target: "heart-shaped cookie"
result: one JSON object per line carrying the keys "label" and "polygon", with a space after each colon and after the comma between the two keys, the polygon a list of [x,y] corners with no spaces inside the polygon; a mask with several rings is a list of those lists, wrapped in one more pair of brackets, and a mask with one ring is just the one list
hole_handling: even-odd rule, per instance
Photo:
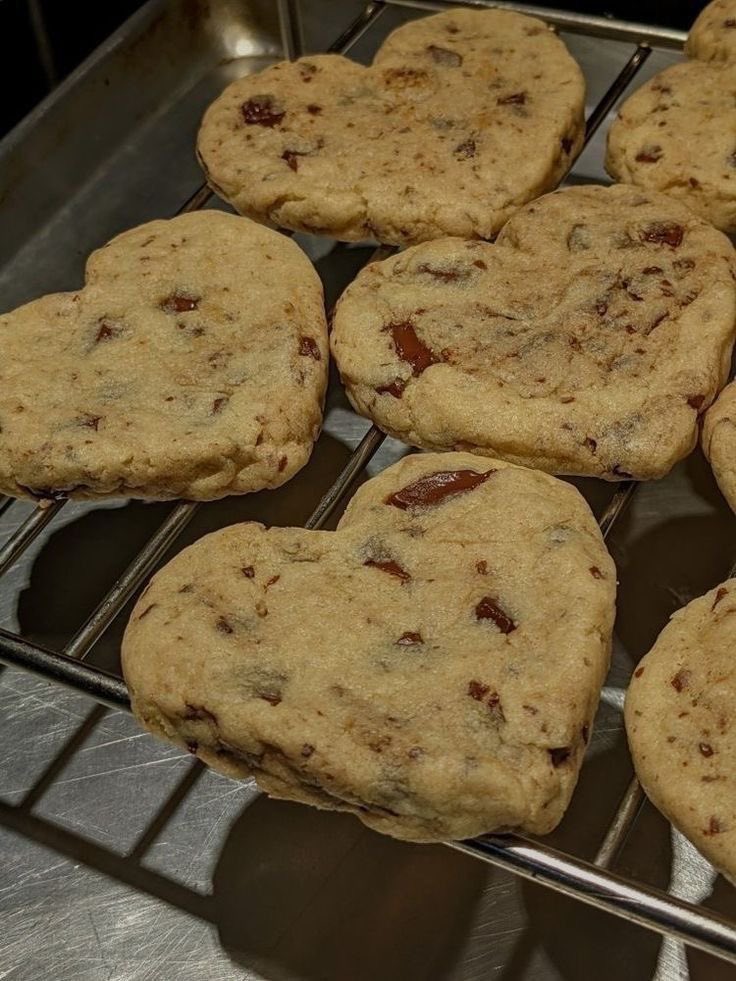
{"label": "heart-shaped cookie", "polygon": [[327,234],[343,240],[374,238],[387,243],[408,244],[448,234],[489,238],[518,206],[555,186],[582,144],[585,85],[580,69],[560,40],[541,21],[503,10],[474,11],[459,9],[405,24],[389,36],[369,69],[337,55],[316,56],[280,64],[232,83],[206,112],[198,137],[198,154],[212,188],[243,214],[289,228]]}
{"label": "heart-shaped cookie", "polygon": [[545,196],[515,214],[494,244],[448,239],[425,243],[364,269],[341,297],[335,312],[332,348],[349,395],[357,410],[403,441],[431,449],[465,449],[558,473],[585,474],[611,479],[661,477],[696,444],[699,413],[705,410],[727,378],[736,317],[736,285],[732,276],[734,252],[729,240],[669,197],[622,186],[608,188],[579,186]]}
{"label": "heart-shaped cookie", "polygon": [[207,500],[281,485],[306,463],[319,430],[327,375],[327,334],[321,283],[309,260],[292,241],[253,222],[214,210],[149,223],[121,234],[89,258],[82,291],[45,296],[0,318],[0,493],[49,499],[118,496],[161,499],[180,497]]}
{"label": "heart-shaped cookie", "polygon": [[615,570],[592,514],[575,488],[541,473],[460,453],[411,455],[366,483],[354,497],[335,533],[241,524],[213,533],[181,553],[156,575],[136,605],[123,642],[123,667],[137,717],[151,731],[191,750],[215,768],[235,777],[255,776],[261,788],[276,796],[355,813],[368,825],[396,837],[424,841],[467,837],[505,826],[546,833],[560,821],[575,786],[608,662],[614,608]]}
{"label": "heart-shaped cookie", "polygon": [[736,884],[736,784],[734,780],[734,755],[736,751],[736,667],[733,655],[736,635],[736,580],[730,579],[676,613],[636,669],[627,694],[625,710],[626,730],[636,771],[649,798],[695,846]]}

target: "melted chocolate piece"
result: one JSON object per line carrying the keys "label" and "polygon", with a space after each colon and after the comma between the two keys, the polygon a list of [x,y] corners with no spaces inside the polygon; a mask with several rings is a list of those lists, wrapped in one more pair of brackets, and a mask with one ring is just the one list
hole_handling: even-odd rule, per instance
{"label": "melted chocolate piece", "polygon": [[379,394],[388,394],[398,399],[402,397],[408,381],[398,378],[386,385],[377,387],[375,391]]}
{"label": "melted chocolate piece", "polygon": [[388,496],[385,500],[386,504],[405,510],[412,508],[426,507],[440,503],[448,498],[475,489],[497,471],[491,469],[481,473],[470,470],[442,471],[427,475]]}
{"label": "melted chocolate piece", "polygon": [[659,161],[663,154],[661,146],[657,145],[650,145],[642,148],[635,158],[636,162],[655,163]]}
{"label": "melted chocolate piece", "polygon": [[565,137],[561,141],[561,146],[565,154],[569,154],[571,152],[573,145],[573,139]]}
{"label": "melted chocolate piece", "polygon": [[95,343],[112,339],[118,337],[122,334],[123,329],[120,325],[112,323],[106,320],[101,320],[99,323],[99,327],[95,339]]}
{"label": "melted chocolate piece", "polygon": [[422,636],[419,632],[406,632],[400,636],[396,642],[397,645],[402,646],[409,646],[420,645],[424,643]]}
{"label": "melted chocolate piece", "polygon": [[306,357],[310,357],[316,361],[321,361],[321,354],[318,346],[314,339],[303,334],[299,339],[299,354]]}
{"label": "melted chocolate piece", "polygon": [[481,682],[476,680],[471,680],[468,684],[467,694],[476,701],[483,701],[483,700],[490,690],[490,686],[485,685]]}
{"label": "melted chocolate piece", "polygon": [[453,152],[457,159],[468,159],[474,157],[476,153],[476,143],[474,139],[469,138],[456,146]]}
{"label": "melted chocolate piece", "polygon": [[677,248],[681,245],[684,234],[684,228],[680,225],[673,222],[654,222],[639,232],[641,241],[659,244],[666,244],[673,248]]}
{"label": "melted chocolate piece", "polygon": [[391,333],[395,349],[399,358],[410,365],[414,376],[418,376],[430,366],[437,363],[441,360],[434,353],[417,335],[413,323],[409,320],[390,324],[383,328]]}
{"label": "melted chocolate piece", "polygon": [[567,761],[571,754],[571,750],[570,747],[560,747],[548,749],[548,753],[550,757],[553,766],[557,768]]}
{"label": "melted chocolate piece", "polygon": [[272,128],[280,124],[285,115],[285,111],[279,107],[271,95],[258,95],[248,100],[241,105],[241,114],[244,121],[247,125],[257,125]]}
{"label": "melted chocolate piece", "polygon": [[402,568],[398,563],[393,560],[376,560],[370,559],[362,563],[366,566],[376,568],[397,578],[403,582],[411,580],[411,575]]}
{"label": "melted chocolate piece", "polygon": [[476,606],[475,611],[476,619],[481,620],[491,620],[500,631],[504,634],[508,634],[516,629],[517,625],[514,621],[498,604],[492,597],[486,596],[480,600]]}
{"label": "melted chocolate piece", "polygon": [[191,295],[176,291],[161,301],[160,306],[167,313],[181,313],[197,310],[201,297]]}
{"label": "melted chocolate piece", "polygon": [[671,680],[672,687],[679,693],[689,686],[689,682],[692,672],[686,669],[681,669],[675,674]]}
{"label": "melted chocolate piece", "polygon": [[281,159],[284,160],[292,171],[297,172],[298,170],[298,157],[304,155],[304,154],[291,150],[287,149],[281,154]]}

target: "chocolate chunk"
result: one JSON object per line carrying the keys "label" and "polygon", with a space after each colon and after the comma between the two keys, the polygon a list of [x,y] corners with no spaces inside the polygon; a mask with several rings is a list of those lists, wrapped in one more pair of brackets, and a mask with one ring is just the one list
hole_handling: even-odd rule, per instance
{"label": "chocolate chunk", "polygon": [[283,455],[280,456],[278,461],[277,468],[278,472],[283,472],[288,464],[288,456]]}
{"label": "chocolate chunk", "polygon": [[658,244],[665,244],[673,248],[677,248],[681,245],[684,235],[684,228],[679,224],[672,222],[654,222],[639,231],[640,241]]}
{"label": "chocolate chunk", "polygon": [[590,437],[584,437],[583,444],[590,450],[591,454],[595,455],[597,448],[597,442],[594,438]]}
{"label": "chocolate chunk", "polygon": [[632,479],[632,474],[622,469],[619,464],[614,464],[611,469],[611,473],[623,479]]}
{"label": "chocolate chunk", "polygon": [[689,686],[689,682],[692,674],[691,670],[684,669],[680,669],[672,678],[670,683],[675,690],[680,693]]}
{"label": "chocolate chunk", "polygon": [[299,354],[306,357],[310,357],[316,361],[321,361],[321,353],[315,340],[309,336],[301,335],[299,339]]}
{"label": "chocolate chunk", "polygon": [[453,152],[455,157],[458,159],[469,159],[475,156],[477,147],[475,140],[471,138],[467,138],[455,147]]}
{"label": "chocolate chunk", "polygon": [[198,749],[198,745],[197,741],[190,740],[186,742],[186,747],[188,752],[192,754],[196,754]]}
{"label": "chocolate chunk", "polygon": [[717,606],[721,601],[728,593],[728,589],[725,587],[719,587],[716,594],[714,601],[711,608],[711,612],[714,611]]}
{"label": "chocolate chunk", "polygon": [[488,570],[488,566],[486,560],[479,560],[476,564],[476,570],[479,574],[483,575],[487,574]]}
{"label": "chocolate chunk", "polygon": [[308,62],[299,62],[298,67],[299,67],[299,71],[302,81],[306,82],[310,82],[316,74],[318,70],[318,67],[312,63]]}
{"label": "chocolate chunk", "polygon": [[246,566],[241,568],[242,574],[247,578],[254,578],[255,574],[254,567],[252,566]]}
{"label": "chocolate chunk", "polygon": [[292,171],[297,172],[298,170],[298,158],[307,154],[294,150],[286,149],[281,155],[281,159],[284,160]]}
{"label": "chocolate chunk", "polygon": [[572,138],[564,137],[561,141],[561,147],[565,154],[569,154],[571,152],[574,142]]}
{"label": "chocolate chunk", "polygon": [[375,389],[378,394],[388,394],[399,400],[402,396],[408,381],[398,378],[386,385],[380,386]]}
{"label": "chocolate chunk", "polygon": [[593,578],[599,580],[604,578],[602,573],[600,569],[596,566],[591,566],[589,570]]}
{"label": "chocolate chunk", "polygon": [[717,817],[713,816],[710,819],[708,828],[703,830],[704,835],[710,836],[722,833],[726,830],[721,821]]}
{"label": "chocolate chunk", "polygon": [[105,319],[98,321],[99,326],[95,338],[95,343],[97,343],[119,337],[123,332],[122,326]]}
{"label": "chocolate chunk", "polygon": [[396,642],[397,645],[402,646],[409,646],[420,645],[424,643],[422,636],[419,632],[413,632],[409,631],[401,635]]}
{"label": "chocolate chunk", "polygon": [[76,421],[79,426],[91,428],[95,431],[98,431],[99,422],[104,418],[100,416],[85,415],[80,417]]}
{"label": "chocolate chunk", "polygon": [[219,414],[229,401],[229,397],[225,396],[217,397],[213,402],[211,413],[214,415]]}
{"label": "chocolate chunk", "polygon": [[170,314],[188,312],[197,310],[201,297],[188,294],[179,291],[175,291],[160,302],[161,309]]}
{"label": "chocolate chunk", "polygon": [[508,634],[517,628],[517,624],[502,608],[493,597],[487,596],[479,601],[475,608],[475,615],[477,620],[491,620],[502,634]]}
{"label": "chocolate chunk", "polygon": [[699,742],[699,750],[702,755],[707,758],[713,756],[714,752],[713,748],[710,744],[703,742]]}
{"label": "chocolate chunk", "polygon": [[636,162],[655,163],[661,159],[663,155],[662,147],[658,145],[647,145],[638,152],[635,158]]}
{"label": "chocolate chunk", "polygon": [[266,701],[273,706],[277,706],[281,703],[282,699],[281,695],[275,692],[270,691],[258,692],[257,697]]}
{"label": "chocolate chunk", "polygon": [[215,626],[218,631],[224,634],[230,634],[234,633],[232,625],[223,617],[220,617],[216,622]]}
{"label": "chocolate chunk", "polygon": [[548,753],[553,766],[557,768],[567,761],[571,754],[571,747],[560,747],[548,749]]}
{"label": "chocolate chunk", "polygon": [[478,701],[483,701],[486,695],[490,690],[490,686],[485,685],[481,682],[476,680],[471,680],[468,684],[467,693],[470,697]]}
{"label": "chocolate chunk", "polygon": [[244,121],[247,125],[257,125],[272,128],[280,124],[285,115],[285,111],[278,104],[270,94],[254,96],[241,105],[241,114]]}
{"label": "chocolate chunk", "polygon": [[323,110],[321,105],[311,103],[306,106],[307,112],[311,115],[317,115],[321,114]]}
{"label": "chocolate chunk", "polygon": [[649,266],[642,269],[642,274],[646,275],[650,275],[659,274],[663,273],[663,268],[656,266]]}
{"label": "chocolate chunk", "polygon": [[475,489],[497,471],[491,469],[481,473],[469,470],[449,471],[442,471],[427,475],[399,490],[385,499],[385,503],[403,510],[430,506],[440,503],[448,498]]}
{"label": "chocolate chunk", "polygon": [[182,717],[186,720],[190,720],[205,721],[210,723],[214,726],[217,726],[218,722],[216,715],[212,712],[203,706],[195,705],[189,703],[185,703],[185,711]]}
{"label": "chocolate chunk", "polygon": [[728,18],[722,22],[724,28],[731,29],[736,28],[736,19]]}
{"label": "chocolate chunk", "polygon": [[435,63],[449,67],[458,67],[462,65],[463,59],[459,53],[446,48],[431,44],[426,49]]}
{"label": "chocolate chunk", "polygon": [[439,363],[440,359],[434,353],[418,336],[411,320],[389,323],[384,329],[391,333],[395,349],[399,358],[410,365],[414,376],[418,376],[429,367],[434,364]]}
{"label": "chocolate chunk", "polygon": [[398,563],[393,560],[379,560],[369,559],[362,563],[366,566],[376,568],[397,578],[403,582],[411,580],[411,575],[402,568]]}
{"label": "chocolate chunk", "polygon": [[504,97],[500,97],[496,100],[498,105],[524,105],[526,102],[526,92],[522,91],[522,92],[513,93]]}
{"label": "chocolate chunk", "polygon": [[705,400],[705,396],[701,394],[688,397],[687,404],[692,408],[698,412],[701,408]]}

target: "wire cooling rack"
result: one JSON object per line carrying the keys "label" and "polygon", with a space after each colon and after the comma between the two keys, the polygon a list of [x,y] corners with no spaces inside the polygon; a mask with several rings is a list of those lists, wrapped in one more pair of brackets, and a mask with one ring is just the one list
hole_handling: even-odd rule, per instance
{"label": "wire cooling rack", "polygon": [[[711,912],[636,881],[609,871],[636,817],[643,798],[641,788],[634,777],[612,818],[594,861],[588,862],[515,834],[492,834],[448,846],[630,921],[736,964],[736,925]],[[84,663],[86,657],[193,517],[200,505],[190,502],[178,503],[63,650],[50,650],[7,630],[0,630],[0,661],[35,672],[45,678],[71,687],[111,707],[130,711],[130,702],[123,678]],[[501,6],[539,17],[560,30],[624,43],[631,48],[618,73],[586,121],[585,147],[648,58],[653,46],[681,50],[686,36],[677,31],[515,3],[406,0],[378,0],[368,3],[340,37],[327,48],[329,52],[346,54],[377,22],[388,7],[403,7],[429,12],[460,6],[481,7]],[[347,463],[304,526],[309,529],[321,529],[382,445],[385,435],[372,426],[355,449]],[[43,500],[0,547],[0,577],[6,573],[66,505],[65,499]],[[284,51],[291,59],[301,53],[301,36],[296,0],[279,0]],[[633,480],[618,483],[599,521],[605,539],[638,487]],[[174,889],[185,908],[196,909],[208,898],[157,876],[157,883],[164,897]],[[33,832],[25,806],[1,805],[7,825]],[[210,189],[203,185],[175,213],[180,214],[201,209],[213,197]],[[393,251],[380,246],[370,258],[375,261]],[[0,513],[13,506],[13,500],[0,498]],[[115,872],[125,880],[126,876],[123,864]],[[48,783],[43,774],[36,786],[43,787]]]}

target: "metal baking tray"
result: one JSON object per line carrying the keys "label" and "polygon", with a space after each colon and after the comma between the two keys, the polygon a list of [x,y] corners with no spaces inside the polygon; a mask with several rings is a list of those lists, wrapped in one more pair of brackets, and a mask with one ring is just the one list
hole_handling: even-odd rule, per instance
{"label": "metal baking tray", "polygon": [[[408,845],[372,833],[352,818],[260,797],[252,784],[234,784],[141,732],[129,715],[118,663],[119,639],[131,603],[152,569],[190,541],[239,519],[332,528],[354,485],[408,451],[355,416],[333,376],[323,434],[305,471],[279,490],[205,505],[116,502],[97,504],[0,502],[0,659],[10,666],[0,670],[0,978],[16,981],[273,978],[336,981],[470,979],[708,979],[733,978],[736,959],[736,894],[643,798],[633,778],[620,715],[629,673],[674,610],[727,576],[736,555],[736,526],[698,450],[660,482],[637,486],[575,479],[601,521],[621,579],[614,657],[580,783],[562,825],[543,841],[496,835],[452,847]],[[453,4],[407,1],[303,0],[300,21],[295,0],[151,0],[0,145],[0,304],[5,310],[44,292],[78,287],[86,254],[126,227],[195,207],[225,207],[203,190],[192,148],[201,111],[229,81],[287,54],[332,49],[366,62],[390,29],[408,18]],[[566,181],[603,181],[603,138],[613,107],[628,88],[681,57],[682,33],[516,4],[505,5],[541,16],[557,27],[588,78],[588,144]],[[325,282],[328,306],[375,251],[375,244],[349,245],[297,235]]]}

